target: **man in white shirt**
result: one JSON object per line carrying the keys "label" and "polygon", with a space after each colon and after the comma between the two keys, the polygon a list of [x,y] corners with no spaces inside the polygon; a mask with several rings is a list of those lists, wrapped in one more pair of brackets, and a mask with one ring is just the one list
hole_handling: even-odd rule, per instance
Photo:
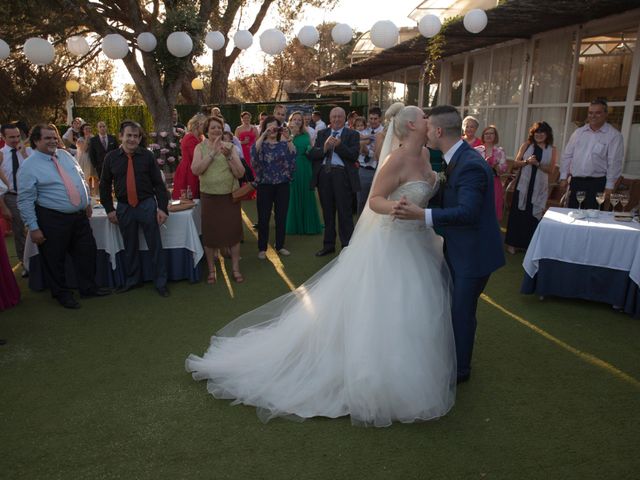
{"label": "man in white shirt", "polygon": [[360,214],[365,207],[379,159],[375,156],[376,146],[376,135],[384,129],[381,123],[381,119],[382,113],[380,107],[373,107],[369,109],[368,121],[368,127],[363,131],[364,138],[368,138],[367,150],[368,154],[359,157],[360,164],[358,169],[361,189],[357,194],[358,202],[358,214]]}
{"label": "man in white shirt", "polygon": [[[5,142],[5,146],[0,151],[0,171],[4,181],[8,188],[4,198],[6,205],[11,213],[12,227],[17,258],[21,261],[23,260],[26,235],[25,226],[20,215],[17,204],[17,177],[19,169],[25,160],[31,153],[31,148],[26,148],[22,142],[20,131],[17,125],[13,124],[7,124],[0,127],[0,131]],[[26,270],[23,270],[22,275],[24,277],[28,276]]]}
{"label": "man in white shirt", "polygon": [[327,127],[325,123],[322,119],[321,117],[321,113],[319,111],[315,111],[313,112],[312,113],[312,119],[315,125],[316,134]]}
{"label": "man in white shirt", "polygon": [[598,207],[595,197],[598,192],[604,192],[608,198],[622,172],[623,148],[623,138],[620,132],[606,122],[608,110],[607,102],[603,99],[597,99],[592,101],[588,109],[588,115],[587,124],[577,129],[572,135],[562,155],[560,182],[560,188],[566,190],[568,184],[567,180],[570,176],[570,191],[569,208],[577,208],[576,191],[585,191],[586,196],[581,208],[591,209]]}

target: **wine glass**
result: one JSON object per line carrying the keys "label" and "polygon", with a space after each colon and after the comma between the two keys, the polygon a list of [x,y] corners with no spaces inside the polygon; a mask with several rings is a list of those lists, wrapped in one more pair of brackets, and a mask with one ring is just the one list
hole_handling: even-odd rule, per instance
{"label": "wine glass", "polygon": [[598,192],[596,195],[596,202],[597,202],[599,206],[599,210],[601,210],[602,205],[605,201],[605,192]]}
{"label": "wine glass", "polygon": [[629,193],[621,193],[620,196],[619,200],[621,205],[623,206],[622,211],[624,212],[626,207],[628,204],[630,199],[629,197]]}
{"label": "wine glass", "polygon": [[584,191],[577,191],[576,194],[576,200],[578,201],[579,205],[579,210],[581,210],[581,206],[586,197],[586,192]]}
{"label": "wine glass", "polygon": [[612,206],[612,211],[615,212],[616,207],[620,200],[620,198],[619,194],[613,193],[610,196],[610,202]]}

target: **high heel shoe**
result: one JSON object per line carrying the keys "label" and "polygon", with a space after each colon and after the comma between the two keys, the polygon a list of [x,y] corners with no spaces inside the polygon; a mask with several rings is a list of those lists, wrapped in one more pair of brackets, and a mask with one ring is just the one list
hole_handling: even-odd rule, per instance
{"label": "high heel shoe", "polygon": [[240,272],[238,271],[232,271],[232,275],[236,283],[242,283],[244,282],[244,278]]}
{"label": "high heel shoe", "polygon": [[207,279],[207,283],[210,284],[215,284],[217,281],[217,273],[215,267],[214,268],[214,269],[209,271],[209,274]]}

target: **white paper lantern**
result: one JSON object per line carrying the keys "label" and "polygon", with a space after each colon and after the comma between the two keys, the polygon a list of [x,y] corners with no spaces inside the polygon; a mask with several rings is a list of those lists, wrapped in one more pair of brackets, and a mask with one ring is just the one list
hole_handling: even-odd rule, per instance
{"label": "white paper lantern", "polygon": [[343,45],[348,43],[352,40],[353,34],[351,27],[349,25],[342,23],[338,23],[332,28],[331,35],[333,40],[336,44]]}
{"label": "white paper lantern", "polygon": [[471,33],[475,34],[481,32],[486,26],[488,21],[487,16],[484,10],[478,9],[473,9],[466,13],[464,17],[463,22],[465,29]]}
{"label": "white paper lantern", "polygon": [[80,36],[72,36],[66,40],[67,49],[72,55],[80,57],[85,55],[89,52],[90,48],[88,43],[84,37]]}
{"label": "white paper lantern", "polygon": [[395,46],[398,42],[399,30],[393,22],[388,20],[383,20],[375,23],[370,32],[370,37],[373,44],[377,47],[385,49]]}
{"label": "white paper lantern", "polygon": [[277,55],[283,51],[286,46],[286,38],[284,34],[280,31],[276,29],[268,29],[261,34],[260,39],[260,45],[262,50],[266,53],[272,55]]}
{"label": "white paper lantern", "polygon": [[240,49],[248,49],[252,45],[253,41],[253,35],[247,30],[239,30],[234,34],[233,38],[235,46]]}
{"label": "white paper lantern", "polygon": [[307,47],[311,47],[315,45],[319,40],[319,32],[315,27],[310,25],[306,25],[301,28],[299,32],[297,37],[301,44]]}
{"label": "white paper lantern", "polygon": [[53,46],[46,40],[42,38],[32,37],[26,41],[23,47],[23,51],[28,60],[37,65],[45,65],[51,63],[55,56],[55,51]]}
{"label": "white paper lantern", "polygon": [[433,37],[439,33],[441,29],[441,22],[439,18],[435,15],[427,14],[420,21],[418,27],[420,32],[424,37],[429,38]]}
{"label": "white paper lantern", "polygon": [[155,36],[150,32],[143,32],[138,35],[137,40],[137,45],[139,49],[145,52],[151,52],[156,48],[157,44],[157,40]]}
{"label": "white paper lantern", "polygon": [[184,57],[190,54],[193,48],[193,42],[190,36],[185,32],[172,32],[167,38],[166,42],[167,48],[171,54],[177,57]]}
{"label": "white paper lantern", "polygon": [[205,38],[205,43],[211,50],[215,51],[219,50],[223,48],[225,44],[225,36],[220,32],[218,31],[208,32]]}
{"label": "white paper lantern", "polygon": [[122,35],[118,34],[108,34],[103,38],[102,43],[102,50],[105,55],[109,58],[113,60],[121,59],[125,57],[129,52],[128,44],[126,40]]}
{"label": "white paper lantern", "polygon": [[10,48],[8,44],[4,40],[0,39],[0,60],[3,60],[7,58],[10,54]]}

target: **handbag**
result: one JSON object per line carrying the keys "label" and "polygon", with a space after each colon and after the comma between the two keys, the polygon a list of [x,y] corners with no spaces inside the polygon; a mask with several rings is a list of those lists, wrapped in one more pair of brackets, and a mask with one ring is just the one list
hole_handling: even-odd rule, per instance
{"label": "handbag", "polygon": [[252,183],[245,183],[235,190],[232,191],[232,200],[235,204],[244,200],[248,200],[251,195],[256,189]]}

